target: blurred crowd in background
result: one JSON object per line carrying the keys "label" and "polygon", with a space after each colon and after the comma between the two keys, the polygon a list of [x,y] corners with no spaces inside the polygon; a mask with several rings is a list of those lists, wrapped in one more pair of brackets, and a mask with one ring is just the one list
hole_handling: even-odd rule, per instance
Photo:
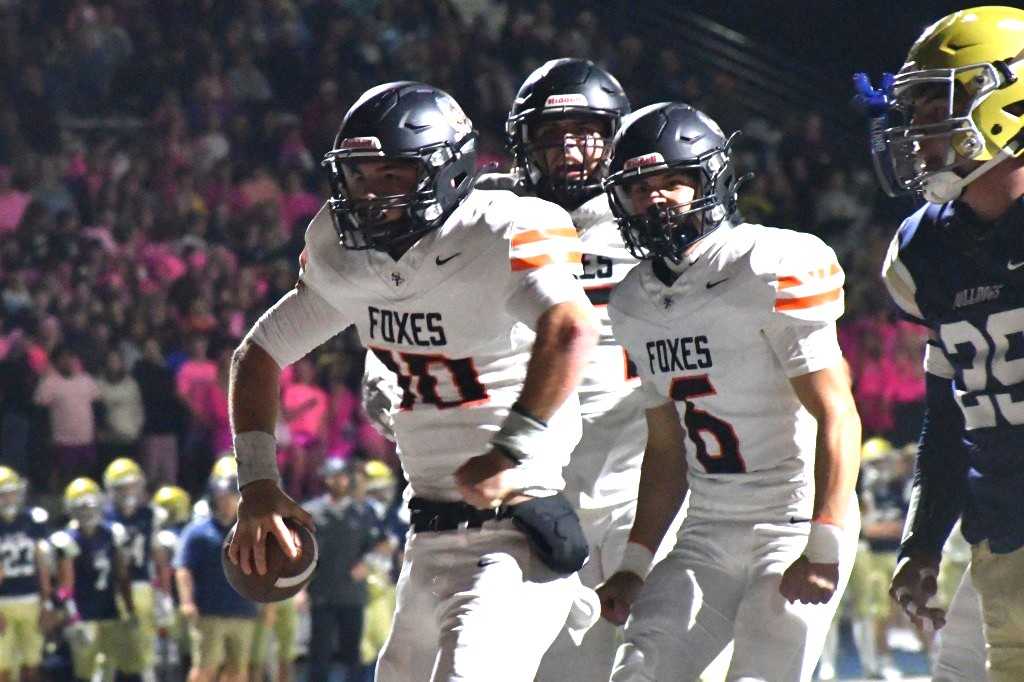
{"label": "blurred crowd in background", "polygon": [[[916,440],[924,394],[921,331],[895,317],[877,275],[897,223],[875,187],[864,153],[835,142],[825,115],[795,111],[787,126],[737,116],[728,75],[694,70],[670,47],[648,48],[637,35],[575,4],[505,0],[37,0],[0,2],[0,375],[0,462],[28,477],[35,500],[50,506],[69,479],[99,473],[114,457],[129,456],[143,464],[150,487],[176,483],[194,494],[203,492],[211,465],[231,447],[226,391],[231,352],[256,318],[295,284],[305,225],[328,194],[319,167],[345,111],[366,88],[386,80],[417,79],[445,88],[459,100],[482,134],[482,165],[507,168],[503,133],[506,114],[522,78],[550,57],[590,57],[618,76],[636,108],[655,101],[680,98],[704,110],[728,130],[743,129],[738,159],[755,176],[741,191],[740,206],[746,220],[818,233],[836,249],[846,270],[847,311],[839,327],[867,437],[880,435],[897,448]],[[344,332],[284,373],[278,441],[287,490],[300,500],[323,493],[320,471],[329,460],[380,461],[395,467],[393,445],[372,430],[359,404],[362,351],[353,335]]]}

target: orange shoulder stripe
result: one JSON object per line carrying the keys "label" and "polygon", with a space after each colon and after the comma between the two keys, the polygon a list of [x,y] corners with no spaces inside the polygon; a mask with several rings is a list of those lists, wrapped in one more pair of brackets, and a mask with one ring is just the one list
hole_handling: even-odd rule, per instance
{"label": "orange shoulder stripe", "polygon": [[[822,268],[805,273],[810,278],[824,278],[838,274],[842,271],[838,263],[832,263],[829,268]],[[806,282],[799,277],[795,276],[781,276],[777,278],[779,290],[799,286]]]}
{"label": "orange shoulder stripe", "polygon": [[803,309],[810,308],[822,304],[834,301],[839,299],[842,292],[842,288],[837,288],[827,292],[815,295],[798,298],[777,298],[775,304],[775,310],[779,311]]}
{"label": "orange shoulder stripe", "polygon": [[535,269],[547,265],[558,263],[580,263],[583,255],[579,252],[564,252],[556,254],[546,254],[525,258],[511,258],[511,267],[512,271],[521,271]]}
{"label": "orange shoulder stripe", "polygon": [[511,242],[513,248],[527,244],[548,239],[559,238],[568,238],[577,239],[577,233],[576,229],[571,227],[532,230],[513,235]]}

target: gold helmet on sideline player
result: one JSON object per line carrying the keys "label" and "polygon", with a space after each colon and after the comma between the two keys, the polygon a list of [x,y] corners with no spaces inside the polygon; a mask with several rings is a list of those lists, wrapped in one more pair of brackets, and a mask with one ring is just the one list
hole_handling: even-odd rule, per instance
{"label": "gold helmet on sideline player", "polygon": [[98,484],[92,479],[85,477],[73,479],[64,490],[63,503],[65,512],[84,529],[89,530],[97,525],[102,517],[102,508],[104,500],[103,492]]}
{"label": "gold helmet on sideline player", "polygon": [[156,507],[163,509],[167,516],[167,523],[171,525],[180,525],[188,522],[192,512],[192,505],[190,496],[182,487],[171,485],[164,485],[153,494],[152,502]]}
{"label": "gold helmet on sideline player", "polygon": [[114,460],[105,468],[103,475],[103,487],[121,513],[127,516],[132,515],[145,498],[145,476],[140,466],[130,458],[123,457]]}
{"label": "gold helmet on sideline player", "polygon": [[23,506],[27,485],[24,479],[12,468],[5,466],[0,466],[0,518],[8,522],[14,519]]}

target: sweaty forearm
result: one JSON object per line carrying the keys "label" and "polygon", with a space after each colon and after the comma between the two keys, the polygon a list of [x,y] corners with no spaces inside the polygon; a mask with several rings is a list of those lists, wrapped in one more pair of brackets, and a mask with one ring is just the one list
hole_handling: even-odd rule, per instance
{"label": "sweaty forearm", "polygon": [[587,310],[581,305],[574,303],[563,303],[553,306],[540,317],[537,326],[537,332],[523,387],[518,403],[524,412],[543,421],[549,420],[578,385],[588,355],[596,343],[597,331]]}
{"label": "sweaty forearm", "polygon": [[852,401],[842,401],[831,407],[819,418],[815,462],[815,494],[813,512],[813,519],[840,526],[849,509],[851,497],[854,493],[859,469],[861,434],[861,422]]}
{"label": "sweaty forearm", "polygon": [[629,541],[642,545],[654,553],[661,544],[666,533],[680,509],[688,489],[685,461],[682,450],[676,451],[654,451],[649,447],[645,452],[642,466],[635,520],[629,535]]}
{"label": "sweaty forearm", "polygon": [[271,356],[258,345],[247,339],[235,352],[232,359],[229,383],[229,407],[232,429],[234,434],[257,431],[273,434],[277,419],[280,369]]}

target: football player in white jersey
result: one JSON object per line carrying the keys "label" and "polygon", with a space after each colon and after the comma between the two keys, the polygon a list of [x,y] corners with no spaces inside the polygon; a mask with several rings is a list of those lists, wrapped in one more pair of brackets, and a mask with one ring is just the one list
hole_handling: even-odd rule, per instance
{"label": "football player in white jersey", "polygon": [[447,94],[423,83],[399,82],[371,88],[348,111],[326,162],[333,195],[308,228],[301,282],[258,321],[235,355],[230,393],[242,495],[238,528],[230,554],[245,571],[265,571],[264,536],[273,532],[291,552],[294,548],[282,518],[310,519],[278,486],[273,430],[279,370],[354,323],[364,343],[396,374],[404,397],[393,421],[409,489],[412,526],[398,588],[395,621],[376,668],[379,681],[532,680],[543,653],[555,638],[582,588],[575,574],[587,553],[577,518],[560,491],[565,484],[560,472],[581,434],[576,384],[597,335],[591,307],[574,275],[579,271],[580,243],[567,212],[551,203],[499,191],[473,191],[476,133],[458,104]]}
{"label": "football player in white jersey", "polygon": [[[633,520],[646,427],[638,379],[634,368],[613,335],[606,308],[613,287],[639,262],[626,249],[600,182],[606,177],[612,139],[631,106],[623,89],[613,76],[588,60],[565,58],[548,61],[528,76],[516,96],[506,124],[507,144],[516,164],[511,174],[485,173],[477,182],[477,188],[507,188],[521,195],[536,196],[556,203],[569,211],[582,245],[582,284],[599,317],[601,328],[599,343],[586,365],[578,392],[583,420],[583,435],[564,472],[567,496],[578,512],[591,554],[579,577],[585,586],[597,587],[619,566]],[[536,677],[540,682],[590,682],[609,677],[617,642],[616,626],[603,619],[592,627],[577,648],[566,627],[546,654]]]}
{"label": "football player in white jersey", "polygon": [[[712,120],[685,104],[663,103],[643,108],[625,120],[615,142],[606,189],[628,246],[645,262],[632,270],[612,294],[609,310],[616,335],[637,363],[647,401],[648,440],[643,462],[636,518],[621,567],[599,590],[604,615],[617,623],[629,618],[611,679],[617,682],[692,681],[731,640],[735,645],[728,680],[809,681],[850,571],[856,548],[860,520],[854,492],[859,460],[860,425],[834,326],[843,309],[843,274],[832,250],[812,235],[739,222],[735,209],[737,181],[730,157],[730,142]],[[652,556],[689,488],[690,504],[675,549],[651,571]]]}

